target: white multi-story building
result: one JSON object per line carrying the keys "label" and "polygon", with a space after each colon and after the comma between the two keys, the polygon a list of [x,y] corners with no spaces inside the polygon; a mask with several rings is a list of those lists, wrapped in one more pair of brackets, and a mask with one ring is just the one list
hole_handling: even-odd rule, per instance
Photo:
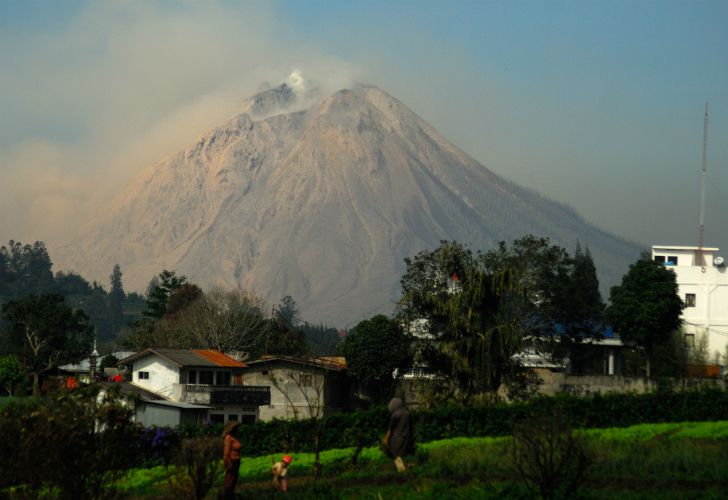
{"label": "white multi-story building", "polygon": [[690,246],[667,246],[657,245],[652,247],[652,260],[660,262],[674,270],[679,288],[679,294],[685,305],[682,315],[687,345],[691,345],[702,335],[707,335],[709,362],[726,365],[726,347],[728,343],[728,274],[723,257],[719,256],[717,248]]}
{"label": "white multi-story building", "polygon": [[243,383],[243,371],[247,365],[219,351],[196,349],[150,348],[123,359],[119,363],[130,367],[132,376],[129,389],[140,397],[135,406],[135,419],[146,426],[174,426],[182,424],[197,424],[209,419],[214,424],[232,420],[248,424],[259,420],[259,406],[270,404],[271,395],[269,386],[253,386]]}

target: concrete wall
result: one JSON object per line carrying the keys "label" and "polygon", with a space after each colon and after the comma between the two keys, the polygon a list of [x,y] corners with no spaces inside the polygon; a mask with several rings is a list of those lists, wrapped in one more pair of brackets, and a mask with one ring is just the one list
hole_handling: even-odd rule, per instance
{"label": "concrete wall", "polygon": [[714,266],[714,257],[720,255],[719,248],[706,248],[702,254],[706,265],[697,265],[699,261],[696,250],[689,247],[677,247],[655,246],[652,250],[653,259],[657,256],[678,256],[678,265],[667,266],[675,272],[681,299],[686,302],[686,294],[695,294],[695,307],[685,307],[682,314],[686,334],[698,335],[708,334],[708,362],[717,362],[725,366],[726,360],[720,358],[725,355],[728,344],[728,266]]}
{"label": "concrete wall", "polygon": [[[133,362],[132,381],[135,385],[167,397],[171,396],[173,385],[180,382],[179,367],[156,355],[150,355]],[[149,379],[139,379],[139,371],[145,371],[149,373]]]}
{"label": "concrete wall", "polygon": [[[244,384],[251,385],[269,386],[271,391],[271,405],[259,407],[259,417],[263,422],[275,419],[311,418],[309,405],[304,394],[304,390],[315,411],[324,405],[325,376],[323,370],[319,370],[302,365],[277,363],[266,366],[257,365],[246,370],[243,376]],[[300,379],[301,375],[308,375],[311,379],[311,386],[303,387],[295,381]]]}
{"label": "concrete wall", "polygon": [[[549,395],[563,393],[581,396],[614,393],[642,393],[657,390],[659,385],[665,383],[666,379],[657,380],[638,377],[608,376],[573,376],[547,369],[534,369],[535,374],[543,381],[538,387],[538,394]],[[688,390],[700,387],[715,387],[728,390],[728,385],[722,378],[687,378],[685,379],[670,379],[666,380],[674,390]],[[404,379],[400,388],[409,406],[415,408],[427,405],[426,401],[422,399],[422,384],[428,384],[428,379]],[[507,389],[502,386],[499,395],[504,401],[508,399]]]}
{"label": "concrete wall", "polygon": [[139,403],[135,409],[135,420],[140,423],[145,427],[156,426],[162,427],[163,426],[174,427],[180,425],[180,410],[177,408],[158,405]]}
{"label": "concrete wall", "polygon": [[[535,370],[536,374],[543,380],[538,392],[542,394],[551,395],[558,393],[566,393],[578,395],[587,395],[599,393],[603,394],[610,393],[643,393],[658,389],[658,383],[664,383],[664,379],[660,381],[638,377],[604,376],[570,376],[560,372],[552,372],[548,370]],[[724,389],[726,385],[722,379],[691,379],[670,379],[670,382],[675,389],[687,389],[706,386],[716,386]]]}

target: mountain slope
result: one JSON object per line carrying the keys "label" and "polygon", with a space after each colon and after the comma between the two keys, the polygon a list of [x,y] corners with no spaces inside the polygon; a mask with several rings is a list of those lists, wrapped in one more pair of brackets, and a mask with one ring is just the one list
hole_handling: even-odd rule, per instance
{"label": "mountain slope", "polygon": [[104,280],[116,262],[121,265],[128,289],[142,289],[161,268],[175,269],[202,286],[220,285],[251,289],[274,303],[288,293],[296,299],[306,319],[344,326],[379,312],[391,312],[399,287],[399,279],[404,269],[403,258],[426,248],[435,248],[441,239],[457,240],[485,248],[529,234],[548,236],[571,251],[577,240],[590,247],[602,280],[614,283],[636,257],[640,249],[584,222],[573,210],[499,178],[452,144],[408,108],[378,88],[366,86],[342,90],[309,107],[286,84],[247,99],[242,113],[179,153],[147,168],[66,248],[58,261],[62,268],[75,270],[90,278]]}

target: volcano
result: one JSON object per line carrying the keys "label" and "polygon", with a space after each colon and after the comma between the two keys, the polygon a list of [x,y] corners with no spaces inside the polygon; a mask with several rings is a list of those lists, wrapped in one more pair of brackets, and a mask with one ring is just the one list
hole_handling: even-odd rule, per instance
{"label": "volcano", "polygon": [[250,290],[275,304],[286,294],[294,297],[304,318],[334,326],[347,326],[378,313],[391,313],[399,290],[399,280],[405,268],[403,259],[425,249],[435,249],[441,240],[455,240],[484,250],[529,234],[546,237],[572,251],[577,241],[591,250],[602,284],[615,284],[641,249],[586,222],[572,209],[499,177],[455,146],[397,99],[375,86],[357,86],[314,101],[298,94],[285,84],[255,95],[244,102],[237,115],[180,152],[147,167],[79,235],[61,249],[58,266],[105,283],[115,263],[121,264],[126,290],[144,290],[150,279],[166,267],[204,288],[217,285]]}

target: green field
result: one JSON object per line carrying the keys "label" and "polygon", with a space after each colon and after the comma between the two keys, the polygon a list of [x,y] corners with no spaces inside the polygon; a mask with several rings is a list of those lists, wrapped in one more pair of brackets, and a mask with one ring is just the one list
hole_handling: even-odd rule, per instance
{"label": "green field", "polygon": [[[315,482],[312,477],[314,457],[309,453],[295,454],[289,474],[289,498],[533,498],[534,494],[529,491],[513,467],[511,460],[512,437],[489,438],[456,438],[419,444],[417,454],[410,458],[411,468],[404,474],[397,474],[390,462],[377,447],[361,450],[356,463],[352,463],[353,448],[322,451],[323,477]],[[728,421],[636,425],[626,428],[580,430],[591,464],[579,493],[580,498],[728,498]],[[266,455],[242,460],[239,493],[243,498],[274,497],[269,480],[270,465],[278,456]],[[164,467],[133,470],[119,485],[122,494],[132,498],[163,496],[167,487]],[[213,498],[216,493],[214,488],[208,497]]]}

